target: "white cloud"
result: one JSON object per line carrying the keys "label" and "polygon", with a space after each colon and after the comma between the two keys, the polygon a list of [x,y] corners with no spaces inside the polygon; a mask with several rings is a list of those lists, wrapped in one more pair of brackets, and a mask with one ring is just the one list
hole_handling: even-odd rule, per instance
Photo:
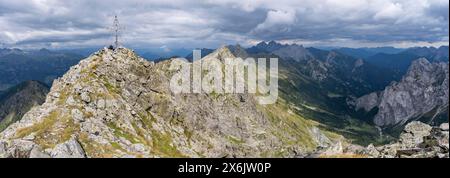
{"label": "white cloud", "polygon": [[330,39],[350,39],[364,45],[368,42],[383,44],[426,41],[434,44],[448,38],[448,0],[324,0],[320,2],[313,0],[208,0],[204,1],[186,0],[130,0],[126,1],[94,0],[64,1],[60,0],[0,0],[0,41],[11,45],[34,46],[53,44],[54,46],[87,45],[105,45],[110,39],[104,30],[112,23],[112,16],[117,13],[121,21],[126,27],[122,40],[128,45],[150,45],[154,47],[165,45],[171,48],[196,45],[192,47],[214,47],[226,43],[243,43],[250,44],[250,41],[304,39],[308,41],[315,41],[334,42]]}
{"label": "white cloud", "polygon": [[276,26],[283,25],[292,25],[295,21],[296,19],[295,12],[290,11],[274,10],[270,10],[267,12],[267,16],[264,22],[257,25],[256,30],[262,30]]}
{"label": "white cloud", "polygon": [[396,19],[400,17],[401,16],[403,12],[402,7],[402,5],[398,3],[390,3],[384,8],[380,10],[382,11],[377,12],[374,16],[375,19],[378,20],[392,19]]}

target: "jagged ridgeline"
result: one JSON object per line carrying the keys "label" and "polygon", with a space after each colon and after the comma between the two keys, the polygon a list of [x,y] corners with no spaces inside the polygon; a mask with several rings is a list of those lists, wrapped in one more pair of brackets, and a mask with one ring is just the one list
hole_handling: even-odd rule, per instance
{"label": "jagged ridgeline", "polygon": [[[114,51],[106,49],[99,51],[72,67],[62,78],[55,80],[44,104],[31,110],[18,122],[11,125],[0,134],[0,156],[7,157],[177,157],[289,157],[302,156],[313,151],[318,147],[325,147],[336,142],[345,142],[343,137],[327,130],[319,123],[305,118],[294,112],[283,98],[279,98],[276,104],[268,105],[259,105],[254,94],[175,94],[171,92],[169,84],[174,71],[169,70],[172,61],[181,59],[174,59],[153,63],[137,56],[131,49],[119,48]],[[233,53],[225,47],[219,49],[204,58],[234,57]]]}
{"label": "jagged ridgeline", "polygon": [[377,110],[376,114],[374,117],[374,124],[387,128],[395,126],[402,125],[408,121],[419,120],[436,125],[439,125],[444,122],[448,122],[449,80],[449,66],[448,62],[436,62],[430,63],[426,58],[421,58],[412,62],[407,72],[399,82],[393,82],[382,91],[368,94],[356,100],[356,109],[363,109],[367,112],[373,110]]}

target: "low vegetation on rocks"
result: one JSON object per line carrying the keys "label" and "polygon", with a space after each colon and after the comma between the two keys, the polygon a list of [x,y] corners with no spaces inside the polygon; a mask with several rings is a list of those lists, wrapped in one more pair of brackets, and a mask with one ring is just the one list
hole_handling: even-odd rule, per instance
{"label": "low vegetation on rocks", "polygon": [[[70,69],[62,78],[55,80],[44,104],[29,111],[22,120],[13,124],[0,134],[0,156],[7,157],[301,157],[321,146],[331,145],[338,141],[346,142],[342,136],[326,130],[319,123],[307,119],[293,112],[286,112],[290,107],[281,99],[274,105],[259,105],[253,94],[222,94],[218,95],[198,94],[173,94],[168,85],[173,72],[169,70],[171,61],[180,59],[173,59],[156,63],[150,62],[137,56],[132,50],[121,48],[115,50],[104,49],[81,61]],[[221,48],[206,57],[234,57],[228,48]]]}

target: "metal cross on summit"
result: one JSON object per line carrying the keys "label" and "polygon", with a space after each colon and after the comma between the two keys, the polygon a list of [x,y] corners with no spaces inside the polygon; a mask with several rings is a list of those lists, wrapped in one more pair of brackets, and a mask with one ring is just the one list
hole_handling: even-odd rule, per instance
{"label": "metal cross on summit", "polygon": [[119,41],[119,36],[122,31],[123,28],[120,26],[119,21],[117,15],[115,15],[113,25],[111,29],[113,31],[115,39],[114,44],[116,49],[118,48],[120,44]]}

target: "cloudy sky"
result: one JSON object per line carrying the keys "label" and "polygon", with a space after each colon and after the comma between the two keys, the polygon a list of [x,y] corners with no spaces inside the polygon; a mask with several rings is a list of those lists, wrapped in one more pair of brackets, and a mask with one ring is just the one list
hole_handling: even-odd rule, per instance
{"label": "cloudy sky", "polygon": [[122,37],[124,45],[143,48],[147,47],[172,48],[215,47],[226,44],[240,44],[248,46],[264,40],[276,40],[286,43],[297,43],[309,46],[342,46],[353,47],[394,46],[399,47],[448,45],[449,37],[449,0],[265,0],[155,0],[129,0],[125,1],[105,0],[0,0],[0,47],[10,47],[35,48],[39,47],[58,48],[101,46],[110,44],[112,40],[110,27],[116,13],[124,28]]}

